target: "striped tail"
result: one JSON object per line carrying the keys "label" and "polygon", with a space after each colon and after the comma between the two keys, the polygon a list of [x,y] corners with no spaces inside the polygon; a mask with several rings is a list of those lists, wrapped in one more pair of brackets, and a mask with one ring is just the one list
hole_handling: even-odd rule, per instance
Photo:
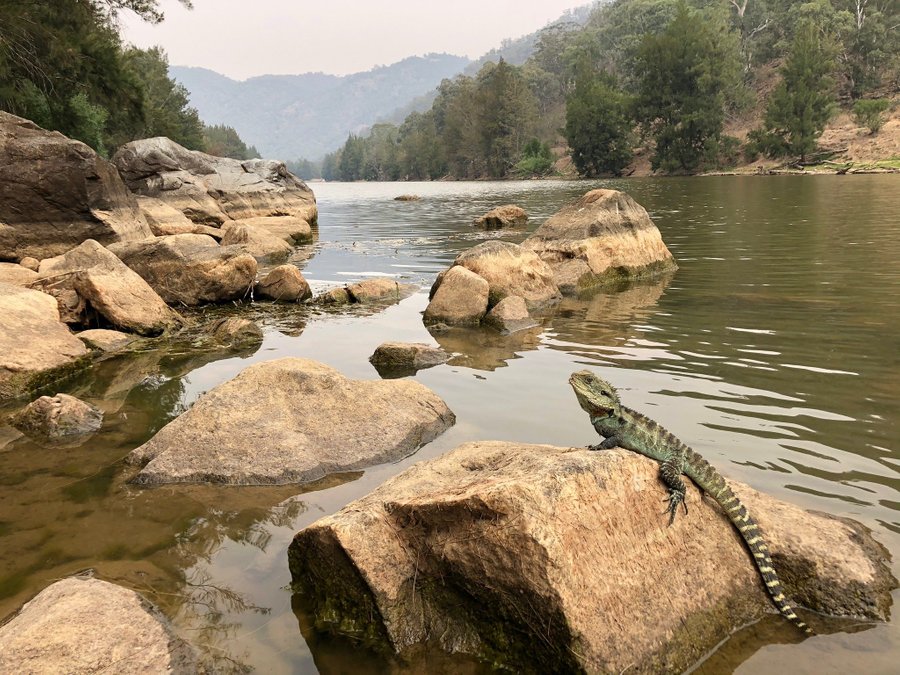
{"label": "striped tail", "polygon": [[798,617],[786,599],[782,585],[773,567],[767,545],[761,535],[757,524],[720,474],[704,459],[690,449],[686,461],[686,472],[699,486],[719,503],[746,543],[775,606],[784,617],[808,634],[814,634],[811,628]]}

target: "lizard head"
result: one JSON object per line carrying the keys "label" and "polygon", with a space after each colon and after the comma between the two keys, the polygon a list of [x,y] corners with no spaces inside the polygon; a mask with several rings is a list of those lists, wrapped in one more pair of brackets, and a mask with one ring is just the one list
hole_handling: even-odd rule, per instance
{"label": "lizard head", "polygon": [[587,369],[573,373],[569,378],[569,382],[575,393],[581,407],[592,417],[605,417],[611,415],[618,415],[620,411],[620,402],[616,390],[607,382]]}

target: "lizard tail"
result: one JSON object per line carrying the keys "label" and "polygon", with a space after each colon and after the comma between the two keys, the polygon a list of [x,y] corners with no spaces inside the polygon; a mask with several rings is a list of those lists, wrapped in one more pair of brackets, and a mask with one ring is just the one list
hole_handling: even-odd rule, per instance
{"label": "lizard tail", "polygon": [[775,571],[768,551],[768,547],[761,535],[757,524],[737,497],[726,485],[717,500],[725,510],[729,519],[737,528],[753,556],[754,562],[762,577],[765,586],[774,604],[782,615],[810,636],[814,634],[813,630],[799,618],[785,596],[782,584]]}

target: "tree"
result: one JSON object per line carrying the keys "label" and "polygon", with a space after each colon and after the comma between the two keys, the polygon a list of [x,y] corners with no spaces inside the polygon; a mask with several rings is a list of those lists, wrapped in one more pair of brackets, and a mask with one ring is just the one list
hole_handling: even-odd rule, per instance
{"label": "tree", "polygon": [[638,51],[635,69],[638,80],[637,115],[645,131],[653,135],[656,143],[653,168],[667,171],[691,172],[697,170],[705,160],[716,154],[724,119],[725,90],[738,86],[737,47],[725,27],[692,12],[683,1],[678,7],[674,18],[661,34],[645,36]]}
{"label": "tree", "polygon": [[[145,50],[131,48],[126,51],[124,57],[126,63],[142,86],[143,92],[144,122],[139,134],[143,137],[165,136],[189,149],[204,150],[207,146],[204,138],[205,130],[196,109],[190,106],[189,94],[185,87],[168,77],[168,60],[164,51],[158,46]],[[232,156],[224,152],[213,153],[225,156]]]}
{"label": "tree", "polygon": [[537,138],[532,138],[525,146],[522,153],[522,159],[516,164],[515,171],[521,176],[543,176],[548,174],[553,168],[553,156],[550,148],[547,143],[543,143]]}
{"label": "tree", "polygon": [[771,156],[795,155],[803,162],[814,147],[833,111],[834,103],[832,72],[834,68],[833,48],[812,22],[806,22],[796,33],[791,51],[781,71],[782,79],[772,95],[765,113],[764,128],[751,133],[751,140],[758,149]]}
{"label": "tree", "polygon": [[214,156],[227,157],[240,160],[244,160],[260,158],[260,154],[255,147],[246,145],[234,128],[226,125],[202,125],[202,147],[203,151]]}
{"label": "tree", "polygon": [[605,74],[598,76],[584,71],[577,81],[575,91],[567,102],[565,136],[572,151],[572,159],[579,173],[584,176],[593,177],[607,173],[621,175],[622,170],[630,161],[632,156],[631,147],[632,123],[628,113],[629,98],[616,87],[614,77]]}

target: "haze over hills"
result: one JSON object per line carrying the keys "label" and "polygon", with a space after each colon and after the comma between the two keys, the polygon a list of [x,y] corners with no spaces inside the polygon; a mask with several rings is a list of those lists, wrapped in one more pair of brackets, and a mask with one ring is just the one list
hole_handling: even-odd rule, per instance
{"label": "haze over hills", "polygon": [[312,73],[297,75],[263,75],[239,82],[208,69],[176,66],[170,67],[170,74],[188,89],[192,105],[207,124],[224,124],[234,127],[246,142],[255,146],[263,156],[291,160],[303,157],[316,159],[342,145],[350,132],[358,131],[396,110],[400,106],[433,90],[443,79],[460,73],[471,61],[467,58],[446,54],[429,54],[422,57],[410,57],[392,65],[378,67],[366,72],[343,76]]}

